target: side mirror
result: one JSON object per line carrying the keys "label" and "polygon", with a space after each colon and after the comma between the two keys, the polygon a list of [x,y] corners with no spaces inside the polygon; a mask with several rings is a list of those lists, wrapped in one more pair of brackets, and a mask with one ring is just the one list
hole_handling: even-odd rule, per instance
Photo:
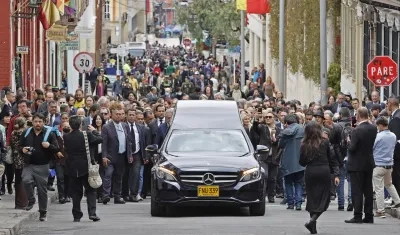
{"label": "side mirror", "polygon": [[154,145],[149,145],[145,148],[145,152],[146,151],[150,153],[154,153],[158,151],[158,145],[156,144],[152,144]]}
{"label": "side mirror", "polygon": [[268,153],[270,149],[266,146],[264,145],[257,145],[256,149],[256,153],[259,154],[264,153]]}

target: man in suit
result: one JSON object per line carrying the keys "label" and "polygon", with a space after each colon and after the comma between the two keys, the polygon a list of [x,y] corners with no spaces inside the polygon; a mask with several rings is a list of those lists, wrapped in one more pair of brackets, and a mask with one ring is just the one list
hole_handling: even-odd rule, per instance
{"label": "man in suit", "polygon": [[142,166],[148,164],[147,156],[145,150],[150,141],[150,137],[149,133],[144,126],[135,122],[136,116],[136,112],[133,108],[127,112],[127,123],[129,127],[129,133],[131,137],[132,145],[132,155],[129,159],[127,168],[129,180],[129,195],[126,199],[131,202],[137,202],[143,200],[139,194],[140,178],[140,174]]}
{"label": "man in suit", "polygon": [[161,124],[158,128],[156,136],[155,143],[159,146],[161,146],[165,138],[170,126],[172,122],[172,117],[174,113],[174,109],[173,108],[169,108],[171,109],[166,110],[165,115],[165,122]]}
{"label": "man in suit", "polygon": [[[346,223],[374,223],[373,215],[373,182],[372,184],[373,170],[375,167],[375,163],[373,155],[373,148],[376,136],[377,136],[377,127],[369,122],[368,109],[364,107],[362,107],[357,110],[357,127],[352,131],[351,136],[347,138],[349,155],[348,158],[347,168],[350,176],[350,180],[352,191],[352,200],[354,208],[354,217],[349,220],[345,220]],[[364,201],[364,207],[365,219],[362,218],[363,204]]]}
{"label": "man in suit", "polygon": [[111,121],[103,126],[102,131],[103,144],[102,145],[102,153],[104,170],[103,187],[103,204],[107,204],[110,200],[111,180],[113,180],[112,185],[113,183],[114,204],[125,204],[125,202],[121,195],[122,181],[123,172],[127,161],[132,160],[132,144],[128,125],[122,121],[125,115],[122,105],[119,103],[113,103],[110,107]]}
{"label": "man in suit", "polygon": [[337,99],[335,103],[333,103],[330,110],[331,110],[333,114],[339,113],[341,108],[344,107],[346,107],[350,108],[350,106],[345,100],[345,95],[341,92],[339,92],[337,96]]}
{"label": "man in suit", "polygon": [[37,113],[41,113],[43,114],[47,112],[48,112],[48,102],[52,101],[53,99],[54,101],[54,93],[50,90],[51,91],[46,91],[46,101],[41,104],[40,105],[38,108]]}
{"label": "man in suit", "polygon": [[261,164],[267,173],[266,177],[267,179],[267,188],[268,200],[270,204],[275,202],[274,198],[276,194],[276,189],[277,179],[280,159],[276,159],[277,154],[279,149],[278,147],[279,137],[281,130],[280,126],[275,123],[275,117],[273,112],[267,112],[263,114],[258,114],[258,118],[255,119],[253,123],[253,128],[251,128],[251,132],[255,132],[252,134],[259,136],[259,144],[267,146],[271,149],[268,153],[260,155]]}
{"label": "man in suit", "polygon": [[146,97],[149,103],[157,101],[158,98],[157,93],[157,88],[155,87],[151,87],[151,91],[146,95]]}
{"label": "man in suit", "polygon": [[399,98],[393,97],[389,99],[387,104],[388,108],[387,110],[391,113],[389,125],[389,130],[395,134],[396,135],[397,143],[395,147],[394,154],[393,159],[394,157],[392,176],[392,182],[396,189],[399,195],[400,193],[400,146],[399,142],[400,138],[400,123]]}
{"label": "man in suit", "polygon": [[87,130],[89,125],[92,125],[93,120],[94,116],[98,114],[100,110],[100,106],[98,104],[94,104],[90,107],[89,111],[89,115],[83,119],[82,126],[82,130],[86,131]]}
{"label": "man in suit", "polygon": [[[157,144],[156,142],[156,138],[159,126],[164,123],[165,123],[165,108],[163,104],[157,104],[154,108],[154,114],[155,118],[154,119],[148,126],[150,130],[151,145],[152,144]],[[145,199],[150,189],[151,184],[150,186],[151,180],[150,182],[151,176],[151,169],[153,165],[151,161],[149,163],[144,166],[143,180],[143,184],[142,197]]]}
{"label": "man in suit", "polygon": [[48,113],[48,126],[55,127],[53,126],[57,126],[61,124],[61,116],[57,111],[57,102],[53,100],[47,103]]}

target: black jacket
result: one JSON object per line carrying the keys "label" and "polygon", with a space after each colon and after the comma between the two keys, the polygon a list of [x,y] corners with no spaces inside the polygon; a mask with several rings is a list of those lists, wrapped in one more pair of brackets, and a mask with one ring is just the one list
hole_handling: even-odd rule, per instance
{"label": "black jacket", "polygon": [[[64,143],[64,149],[68,157],[66,161],[66,165],[68,170],[68,175],[74,177],[80,177],[88,174],[88,164],[87,155],[83,133],[79,130],[76,130],[69,133],[63,135]],[[90,148],[91,148],[90,155],[92,163],[94,162],[93,147],[95,147],[103,141],[101,136],[96,130],[91,132],[87,132],[87,136]]]}
{"label": "black jacket", "polygon": [[[397,109],[393,114],[390,120],[389,125],[389,130],[395,134],[397,140],[400,140],[400,109]],[[400,145],[398,142],[395,147],[394,154],[394,160],[399,161],[400,161]]]}
{"label": "black jacket", "polygon": [[362,171],[372,171],[375,166],[375,163],[373,155],[373,148],[377,134],[377,127],[373,124],[368,123],[370,122],[362,122],[352,131],[351,136],[351,140],[349,146],[349,155],[348,159],[347,168],[349,172]]}

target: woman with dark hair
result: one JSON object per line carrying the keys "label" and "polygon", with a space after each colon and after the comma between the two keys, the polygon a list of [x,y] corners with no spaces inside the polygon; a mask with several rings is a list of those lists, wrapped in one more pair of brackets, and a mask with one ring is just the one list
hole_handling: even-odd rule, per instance
{"label": "woman with dark hair", "polygon": [[[98,162],[100,165],[100,175],[103,176],[103,173],[104,169],[102,166],[102,148],[101,143],[96,146],[92,148],[91,147],[91,152],[93,152],[94,160]],[[106,122],[103,116],[98,114],[93,117],[93,119],[91,125],[97,132],[101,133],[102,129],[102,128],[106,123]],[[102,187],[101,187],[97,189],[97,197],[98,203],[102,203]]]}
{"label": "woman with dark hair", "polygon": [[306,167],[305,174],[305,179],[307,198],[306,210],[310,213],[310,221],[305,224],[305,227],[309,230],[311,234],[317,234],[316,223],[319,216],[328,208],[330,201],[331,174],[335,175],[334,182],[336,186],[340,183],[338,177],[339,173],[338,164],[333,154],[331,154],[331,149],[329,144],[329,140],[324,138],[321,126],[315,122],[310,122],[305,127],[304,138],[301,145],[299,164]]}

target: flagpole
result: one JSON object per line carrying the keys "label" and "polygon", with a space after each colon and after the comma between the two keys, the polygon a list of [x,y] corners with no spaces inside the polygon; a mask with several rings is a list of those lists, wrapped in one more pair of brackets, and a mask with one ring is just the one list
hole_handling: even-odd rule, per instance
{"label": "flagpole", "polygon": [[326,1],[320,1],[320,80],[321,100],[321,104],[323,105],[327,104],[327,98],[326,94],[327,88],[327,37],[326,33],[327,29],[326,22],[326,7],[327,9]]}
{"label": "flagpole", "polygon": [[240,69],[241,67],[240,79],[241,87],[243,88],[245,85],[245,32],[244,34],[245,28],[245,11],[243,10],[241,10],[241,25],[240,44],[240,53],[241,51],[240,58]]}
{"label": "flagpole", "polygon": [[280,0],[279,27],[279,91],[284,92],[285,85],[284,72],[284,45],[285,39],[284,41],[285,15],[285,0]]}

